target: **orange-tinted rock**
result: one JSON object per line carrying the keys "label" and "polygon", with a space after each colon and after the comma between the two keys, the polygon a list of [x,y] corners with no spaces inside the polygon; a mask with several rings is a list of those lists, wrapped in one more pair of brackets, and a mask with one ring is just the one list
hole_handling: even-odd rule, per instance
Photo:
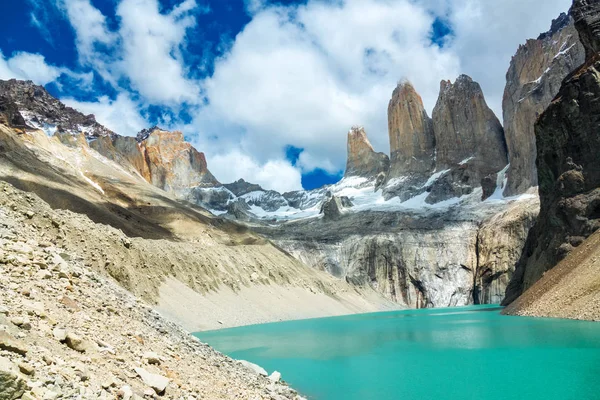
{"label": "orange-tinted rock", "polygon": [[432,122],[424,109],[423,101],[410,82],[407,81],[399,84],[394,91],[388,107],[388,125],[391,155],[390,166],[390,178],[416,173],[425,174],[434,170],[434,151],[435,141]]}
{"label": "orange-tinted rock", "polygon": [[348,133],[348,155],[345,176],[377,177],[381,173],[387,173],[389,166],[389,157],[383,153],[376,153],[369,140],[363,127],[353,127]]}
{"label": "orange-tinted rock", "polygon": [[170,132],[156,129],[141,144],[142,149],[145,153],[145,159],[150,171],[150,183],[169,192],[176,192],[198,186],[212,186],[220,184],[207,168],[207,164],[204,154],[198,151],[189,143],[185,142],[183,134],[179,132]]}

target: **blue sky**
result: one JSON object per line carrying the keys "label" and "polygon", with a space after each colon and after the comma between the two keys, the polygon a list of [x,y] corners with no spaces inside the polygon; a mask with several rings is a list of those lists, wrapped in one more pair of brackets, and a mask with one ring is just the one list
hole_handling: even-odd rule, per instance
{"label": "blue sky", "polygon": [[520,43],[548,29],[551,19],[568,9],[570,0],[548,0],[541,8],[536,0],[508,0],[489,2],[474,0],[314,0],[25,0],[5,2],[0,20],[0,78],[30,79],[45,86],[53,95],[86,113],[94,113],[99,121],[120,134],[131,135],[152,124],[184,131],[186,138],[207,155],[210,169],[223,183],[241,178],[281,191],[315,187],[339,180],[345,166],[347,130],[353,125],[364,125],[376,150],[389,153],[386,107],[397,81],[407,78],[415,84],[430,112],[436,100],[440,79],[453,79],[465,72],[481,83],[488,102],[500,118],[504,78],[510,59]]}

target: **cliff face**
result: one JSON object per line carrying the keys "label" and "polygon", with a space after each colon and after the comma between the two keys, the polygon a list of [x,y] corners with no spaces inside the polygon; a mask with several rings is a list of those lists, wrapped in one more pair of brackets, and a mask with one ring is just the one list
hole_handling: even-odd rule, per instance
{"label": "cliff face", "polygon": [[485,101],[481,87],[469,77],[462,74],[453,85],[450,81],[441,81],[440,95],[433,111],[433,121],[436,143],[437,164],[438,170],[455,166],[470,158],[482,176],[497,172],[506,166],[507,162],[506,146],[504,142],[504,133],[500,123]]}
{"label": "cliff face", "polygon": [[433,171],[435,164],[434,158],[435,148],[435,141],[432,122],[424,108],[423,101],[410,82],[402,82],[394,91],[388,107],[388,124],[391,158],[391,169],[388,177],[392,178],[414,174],[427,174]]}
{"label": "cliff face", "polygon": [[553,21],[551,30],[543,34],[536,40],[529,40],[519,48],[512,60],[507,75],[507,82],[503,99],[503,108],[504,126],[509,153],[510,167],[508,173],[508,183],[504,193],[508,196],[519,194],[538,184],[536,165],[536,149],[534,127],[535,122],[547,107],[558,92],[565,77],[584,62],[584,49],[579,40],[579,36],[575,28],[573,19],[568,14],[562,14],[557,20]]}
{"label": "cliff face", "polygon": [[600,147],[600,57],[596,51],[600,32],[595,28],[600,14],[600,2],[575,1],[572,11],[582,42],[586,45],[587,61],[564,81],[557,96],[537,122],[535,128],[537,148],[539,187],[541,206],[540,217],[528,238],[526,248],[507,291],[504,304],[509,304],[541,278],[546,271],[552,268],[575,248],[581,245],[587,237],[600,228],[600,159],[598,155]]}
{"label": "cliff face", "polygon": [[380,174],[387,174],[390,163],[388,156],[383,153],[379,153],[375,152],[366,134],[364,128],[360,127],[353,127],[348,133],[348,138],[347,147],[348,151],[347,164],[345,174],[346,177],[355,176],[372,178],[376,177]]}
{"label": "cliff face", "polygon": [[183,134],[179,132],[170,132],[156,129],[141,144],[150,171],[151,183],[165,191],[177,193],[198,186],[214,186],[220,184],[208,170],[205,156],[184,140]]}
{"label": "cliff face", "polygon": [[410,308],[461,306],[472,304],[496,304],[501,301],[525,240],[538,212],[538,202],[533,200],[514,203],[502,212],[485,217],[466,216],[445,214],[419,217],[404,213],[346,213],[342,218],[324,219],[286,224],[284,228],[264,228],[259,231],[270,237],[281,247],[309,266],[322,271],[326,271],[359,287],[373,288],[390,300]]}

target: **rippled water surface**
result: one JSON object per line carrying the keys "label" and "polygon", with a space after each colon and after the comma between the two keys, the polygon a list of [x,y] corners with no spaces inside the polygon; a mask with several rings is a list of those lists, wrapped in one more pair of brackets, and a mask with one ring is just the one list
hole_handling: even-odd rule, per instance
{"label": "rippled water surface", "polygon": [[450,399],[504,400],[513,399],[533,400],[538,399],[600,399],[600,323],[501,316],[498,308],[486,306],[437,310],[415,310],[257,325],[195,334],[203,341],[236,359],[244,359],[260,365],[270,372],[278,369],[286,381],[310,399],[399,399],[403,400]]}

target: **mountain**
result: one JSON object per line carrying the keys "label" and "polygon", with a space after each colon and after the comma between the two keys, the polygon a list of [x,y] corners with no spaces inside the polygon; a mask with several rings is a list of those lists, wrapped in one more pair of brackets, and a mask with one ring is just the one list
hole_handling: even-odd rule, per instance
{"label": "mountain", "polygon": [[[600,30],[597,25],[600,18],[600,2],[576,0],[571,10],[581,41],[585,45],[586,62],[564,80],[556,97],[536,122],[535,126],[540,200],[541,207],[540,216],[529,235],[524,252],[517,266],[503,303],[509,305],[526,291],[534,286],[545,274],[562,260],[562,276],[570,275],[551,290],[560,290],[564,293],[565,285],[569,285],[569,297],[561,300],[561,304],[577,301],[581,298],[597,291],[597,277],[575,280],[577,274],[567,274],[569,267],[581,271],[568,257],[581,259],[582,250],[571,256],[576,248],[582,247],[586,258],[595,256],[598,251],[595,240],[586,240],[600,228],[600,160],[597,155],[600,150],[600,137],[597,132],[600,125],[600,82],[598,78],[600,69]],[[575,318],[577,309],[572,310],[565,315]],[[599,265],[594,257],[592,265]],[[550,309],[547,304],[541,308]]]}
{"label": "mountain", "polygon": [[347,149],[347,164],[344,177],[358,176],[371,177],[380,177],[380,173],[383,179],[388,172],[390,164],[389,157],[383,153],[379,153],[375,152],[371,144],[363,127],[354,127],[348,132]]}
{"label": "mountain", "polygon": [[508,181],[504,194],[510,196],[521,194],[530,188],[538,185],[536,166],[536,148],[534,126],[535,122],[557,94],[564,78],[584,62],[585,53],[574,25],[574,19],[568,14],[561,14],[552,24],[551,29],[537,38],[528,40],[524,45],[520,46],[516,54],[512,59],[507,73],[505,90],[503,100],[503,110],[504,126],[509,153],[510,168],[507,173]]}
{"label": "mountain", "polygon": [[[34,223],[46,237],[96,273],[110,277],[137,296],[154,305],[164,314],[192,331],[276,320],[373,311],[397,307],[373,291],[360,296],[354,287],[298,262],[271,242],[235,222],[219,218],[183,199],[191,189],[187,186],[199,184],[203,188],[206,167],[197,151],[183,141],[182,135],[155,129],[139,138],[121,137],[100,126],[90,117],[88,128],[95,130],[74,131],[81,114],[60,105],[42,88],[26,82],[11,82],[10,86],[18,85],[33,94],[34,100],[25,104],[10,94],[2,93],[14,109],[23,115],[27,126],[0,125],[0,180],[19,190],[37,195],[46,206],[59,212],[52,220],[41,215],[24,225],[23,229]],[[146,166],[147,176],[129,159]],[[32,120],[44,125],[44,130],[31,127]],[[99,148],[106,156],[93,148],[97,143],[104,143],[106,147]],[[50,108],[55,115],[37,114]],[[200,307],[203,313],[189,313]],[[2,121],[15,120],[4,115]],[[52,124],[61,121],[61,127]]]}

